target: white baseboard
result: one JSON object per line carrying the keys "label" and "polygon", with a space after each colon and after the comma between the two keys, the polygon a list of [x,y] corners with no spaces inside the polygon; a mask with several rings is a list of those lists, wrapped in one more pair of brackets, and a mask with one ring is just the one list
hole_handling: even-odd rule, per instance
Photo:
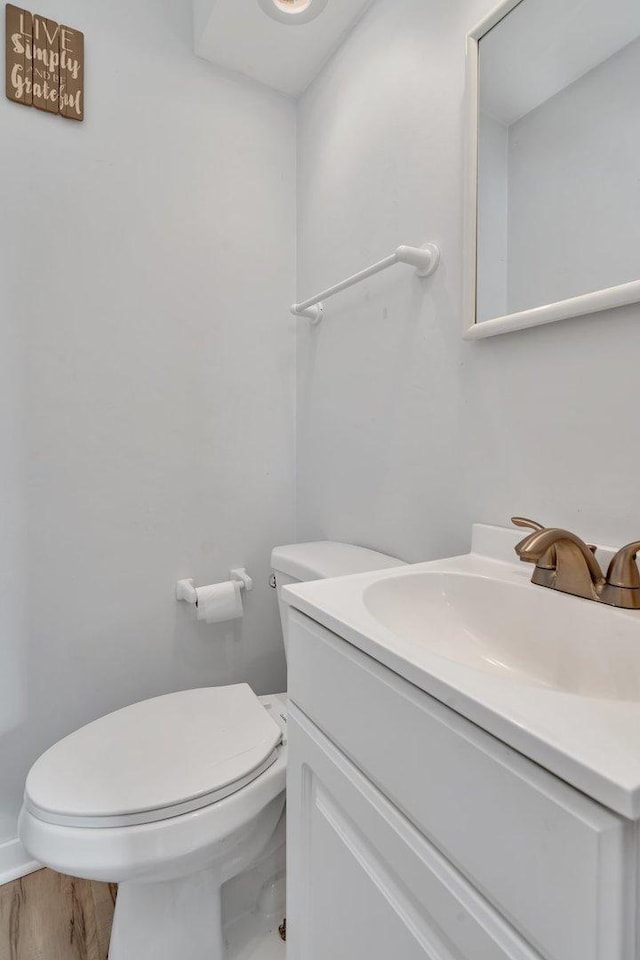
{"label": "white baseboard", "polygon": [[18,838],[0,844],[0,885],[7,883],[31,873],[41,868],[40,864],[29,857]]}

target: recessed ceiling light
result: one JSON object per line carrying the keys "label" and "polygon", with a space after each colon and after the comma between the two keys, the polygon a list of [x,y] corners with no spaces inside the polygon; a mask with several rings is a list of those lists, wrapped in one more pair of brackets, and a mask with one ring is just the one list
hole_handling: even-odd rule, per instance
{"label": "recessed ceiling light", "polygon": [[272,18],[283,23],[294,25],[306,23],[318,16],[327,5],[328,0],[258,0],[260,7]]}

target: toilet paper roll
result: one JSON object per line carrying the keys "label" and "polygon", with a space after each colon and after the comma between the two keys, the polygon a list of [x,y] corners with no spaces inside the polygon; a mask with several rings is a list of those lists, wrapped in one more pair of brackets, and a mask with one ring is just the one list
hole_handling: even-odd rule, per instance
{"label": "toilet paper roll", "polygon": [[196,588],[197,600],[197,614],[198,620],[214,623],[237,619],[243,616],[243,606],[240,583],[232,581]]}

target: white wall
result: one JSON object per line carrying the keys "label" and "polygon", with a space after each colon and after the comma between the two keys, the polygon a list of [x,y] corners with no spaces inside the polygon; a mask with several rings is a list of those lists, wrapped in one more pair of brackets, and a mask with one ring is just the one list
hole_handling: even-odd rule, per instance
{"label": "white wall", "polygon": [[461,341],[464,35],[495,3],[491,0],[379,0],[304,97],[299,114],[299,294],[301,298],[390,252],[398,244],[436,240],[442,247],[443,265],[433,279],[423,284],[400,266],[332,300],[322,325],[311,332],[301,323],[298,346],[299,538],[329,536],[364,543],[415,561],[468,549],[472,520],[505,524],[513,513],[528,514],[550,524],[564,524],[596,542],[617,544],[640,535],[637,362],[640,351],[640,309],[635,307],[472,343]]}
{"label": "white wall", "polygon": [[[0,487],[0,842],[13,838],[25,772],[41,750],[83,722],[136,700],[179,688],[247,680],[261,693],[284,688],[285,673],[275,594],[268,587],[270,549],[293,538],[294,374],[295,336],[286,309],[295,292],[295,105],[256,86],[227,78],[193,57],[189,0],[118,0],[88,4],[82,0],[42,0],[37,12],[86,30],[86,121],[76,124],[1,101],[2,142],[0,269],[2,348],[0,352],[0,425],[3,454]],[[227,578],[229,567],[244,563],[256,580],[243,623],[214,627],[193,623],[193,612],[173,599],[175,579],[192,575],[202,583]]]}

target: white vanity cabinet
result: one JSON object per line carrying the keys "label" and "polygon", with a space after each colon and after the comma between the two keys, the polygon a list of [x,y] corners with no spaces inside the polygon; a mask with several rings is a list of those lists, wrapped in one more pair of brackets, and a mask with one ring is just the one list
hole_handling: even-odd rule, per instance
{"label": "white vanity cabinet", "polygon": [[638,827],[583,795],[301,613],[292,609],[289,615],[289,662],[290,728],[288,768],[288,960],[554,960],[640,960],[636,925]]}

